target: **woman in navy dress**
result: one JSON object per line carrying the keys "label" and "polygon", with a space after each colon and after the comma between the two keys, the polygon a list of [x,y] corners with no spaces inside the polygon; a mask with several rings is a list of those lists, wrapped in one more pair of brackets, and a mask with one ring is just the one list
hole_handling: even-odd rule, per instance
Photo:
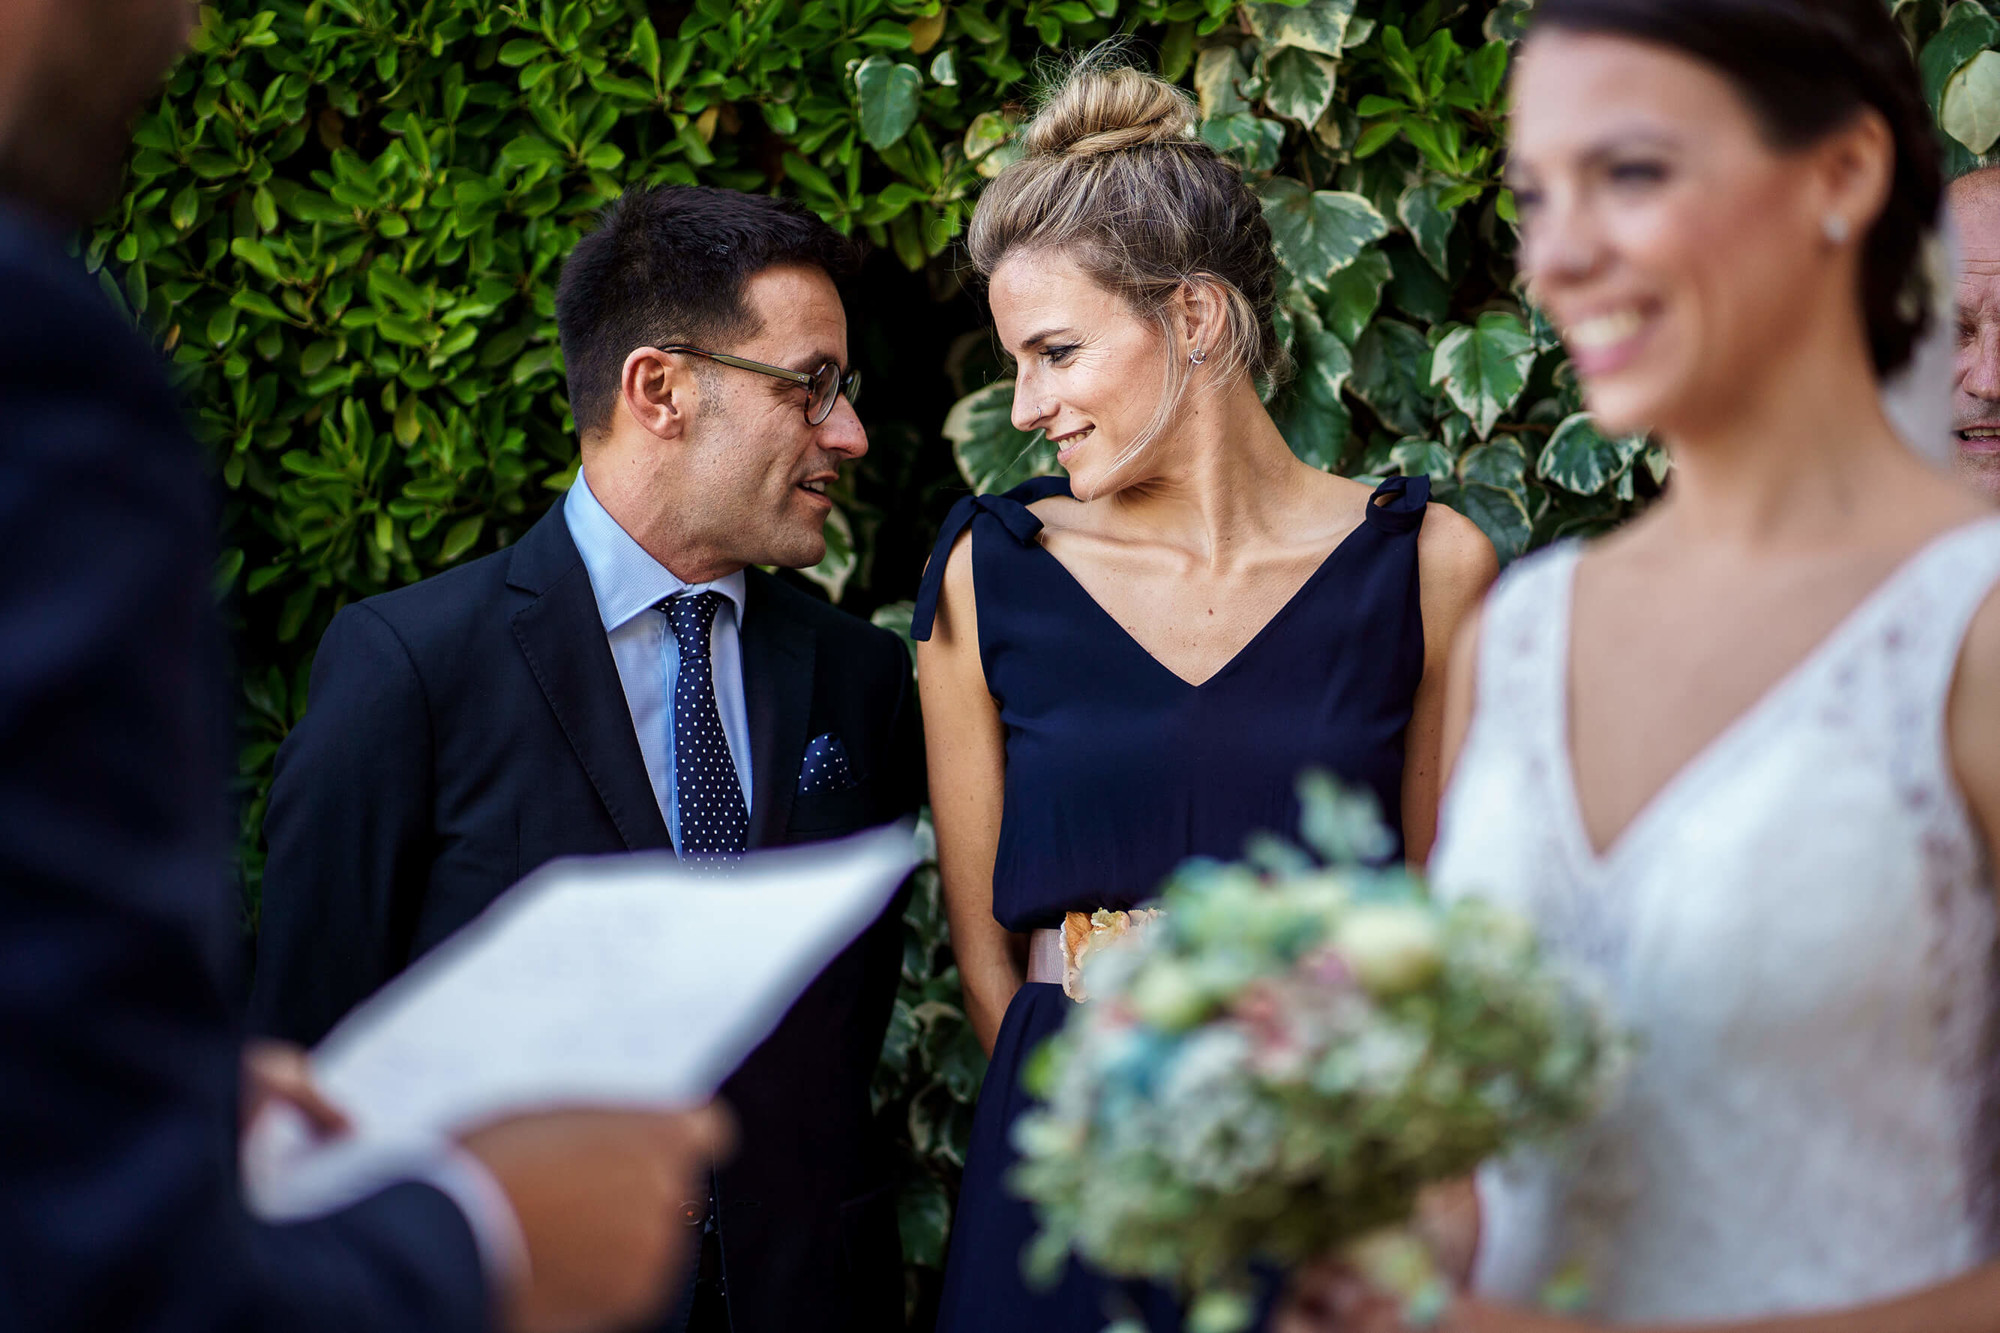
{"label": "woman in navy dress", "polygon": [[926,573],[915,619],[934,815],[951,929],[971,1022],[992,1060],[981,1095],[947,1266],[941,1333],[1098,1333],[1112,1315],[1137,1315],[1159,1333],[1180,1327],[1167,1293],[1107,1280],[1074,1261],[1055,1290],[1030,1289],[1020,1267],[1033,1216],[1006,1186],[1024,1059],[1065,1020],[1063,926],[1071,914],[1139,907],[1186,857],[1237,857],[1254,831],[1295,831],[1297,775],[1316,766],[1372,791],[1413,859],[1428,852],[1436,806],[1443,661],[1455,627],[1495,575],[1494,552],[1473,524],[1426,502],[1427,480],[1395,477],[1372,491],[1299,462],[1259,401],[1256,381],[1282,371],[1272,324],[1277,268],[1259,204],[1236,170],[1193,136],[1194,108],[1183,93],[1139,71],[1085,62],[1025,130],[1026,155],[988,186],[971,227],[972,260],[987,279],[997,332],[1018,364],[1013,423],[1056,442],[1067,479],[1041,478],[1004,496],[970,497],[953,510]]}

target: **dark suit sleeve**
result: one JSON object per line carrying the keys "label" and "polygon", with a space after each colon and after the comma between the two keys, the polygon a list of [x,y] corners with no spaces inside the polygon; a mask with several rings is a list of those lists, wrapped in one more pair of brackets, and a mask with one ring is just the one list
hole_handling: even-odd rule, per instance
{"label": "dark suit sleeve", "polygon": [[315,657],[307,712],[280,749],[263,831],[268,843],[251,1022],[258,1030],[305,1044],[316,1043],[338,1019],[402,969],[431,860],[432,740],[425,690],[404,643],[378,613],[365,604],[347,607],[334,618]]}
{"label": "dark suit sleeve", "polygon": [[898,693],[890,741],[891,765],[899,780],[896,789],[895,807],[888,817],[895,818],[915,814],[927,799],[927,774],[921,719],[910,653],[899,639],[892,642]]}
{"label": "dark suit sleeve", "polygon": [[237,903],[223,872],[226,841],[221,764],[225,691],[211,612],[211,514],[194,455],[151,354],[103,308],[84,279],[62,279],[53,242],[33,265],[8,260],[6,219],[0,217],[0,545],[8,575],[0,584],[0,1329],[230,1333],[470,1333],[488,1321],[488,1297],[469,1226],[441,1193],[402,1184],[335,1216],[295,1228],[261,1226],[241,1206],[235,1163],[240,1035],[233,1019],[231,966],[241,936]]}

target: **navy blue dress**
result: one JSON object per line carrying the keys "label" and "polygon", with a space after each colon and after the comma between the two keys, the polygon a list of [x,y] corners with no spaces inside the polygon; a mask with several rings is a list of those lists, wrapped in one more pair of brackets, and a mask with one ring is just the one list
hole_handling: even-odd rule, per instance
{"label": "navy blue dress", "polygon": [[[949,551],[960,533],[970,527],[980,654],[988,687],[999,705],[1007,739],[1004,805],[993,883],[994,917],[1010,932],[1061,926],[1066,912],[1141,906],[1175,867],[1190,856],[1236,859],[1255,831],[1295,832],[1299,813],[1294,788],[1299,772],[1315,765],[1374,792],[1391,827],[1399,830],[1405,736],[1425,659],[1416,549],[1429,481],[1395,476],[1380,485],[1363,521],[1249,643],[1208,681],[1191,686],[1150,655],[1091,597],[1039,540],[1040,523],[1026,505],[1069,490],[1063,478],[1038,478],[1003,496],[967,497],[950,512],[920,591],[912,633],[928,639]],[[1059,1286],[1042,1292],[1024,1283],[1019,1256],[1035,1230],[1031,1210],[1003,1184],[1015,1157],[1009,1128],[1031,1099],[1019,1083],[1027,1055],[1062,1025],[1071,1002],[1055,984],[1027,984],[1013,997],[980,1095],[947,1264],[938,1333],[1098,1333],[1114,1315],[1139,1315],[1155,1333],[1178,1333],[1181,1318],[1165,1291],[1112,1281],[1073,1261]]]}

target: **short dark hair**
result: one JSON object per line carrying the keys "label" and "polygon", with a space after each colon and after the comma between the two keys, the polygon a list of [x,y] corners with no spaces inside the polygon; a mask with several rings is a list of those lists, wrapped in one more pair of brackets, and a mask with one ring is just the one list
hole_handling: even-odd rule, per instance
{"label": "short dark hair", "polygon": [[634,348],[677,342],[701,344],[739,339],[759,332],[743,298],[743,286],[755,274],[778,265],[818,268],[837,280],[853,272],[857,257],[854,245],[811,212],[786,200],[719,188],[669,185],[631,189],[601,213],[598,227],[578,243],[563,265],[556,297],[556,315],[566,370],[570,403],[579,436],[609,425],[624,361]]}
{"label": "short dark hair", "polygon": [[1877,374],[1886,377],[1906,364],[1927,323],[1933,294],[1923,290],[1923,241],[1937,224],[1942,192],[1941,166],[1932,123],[1909,49],[1883,0],[1541,0],[1533,13],[1532,27],[1623,36],[1667,46],[1702,61],[1727,77],[1756,116],[1767,140],[1780,149],[1801,149],[1842,128],[1866,106],[1880,112],[1893,136],[1896,162],[1888,202],[1864,241],[1861,300]]}

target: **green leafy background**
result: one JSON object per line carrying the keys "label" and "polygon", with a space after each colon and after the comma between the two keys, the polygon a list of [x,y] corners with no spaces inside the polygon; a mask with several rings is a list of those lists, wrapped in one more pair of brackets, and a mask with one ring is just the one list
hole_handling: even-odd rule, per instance
{"label": "green leafy background", "polygon": [[[241,861],[247,920],[254,926],[262,860],[258,834],[272,753],[301,710],[313,645],[339,606],[508,545],[556,499],[576,467],[551,303],[559,263],[598,209],[633,183],[696,182],[793,195],[874,249],[850,311],[872,453],[841,485],[825,563],[801,576],[853,611],[899,628],[941,513],[969,487],[991,491],[1053,467],[1052,450],[1007,424],[1011,392],[956,245],[980,186],[1019,153],[1013,139],[1040,76],[1057,56],[1126,33],[1140,56],[1199,94],[1204,139],[1241,164],[1264,202],[1284,269],[1279,327],[1300,369],[1271,407],[1301,457],[1352,474],[1424,473],[1511,558],[1555,537],[1604,529],[1656,493],[1668,468],[1659,450],[1594,429],[1552,333],[1516,289],[1512,202],[1497,178],[1504,75],[1528,0],[1339,0],[1239,5],[1230,0],[700,0],[692,5],[620,0],[232,0],[205,10],[192,52],[140,125],[121,203],[81,243],[86,264],[171,357],[227,489],[218,589],[236,622],[244,675]],[[912,1319],[927,1327],[983,1059],[964,1020],[933,869],[924,870],[907,917],[904,981],[876,1085],[877,1111],[902,1145],[902,1213]],[[2000,135],[2000,21],[1978,0],[1896,0],[1955,169],[1973,164]]]}

